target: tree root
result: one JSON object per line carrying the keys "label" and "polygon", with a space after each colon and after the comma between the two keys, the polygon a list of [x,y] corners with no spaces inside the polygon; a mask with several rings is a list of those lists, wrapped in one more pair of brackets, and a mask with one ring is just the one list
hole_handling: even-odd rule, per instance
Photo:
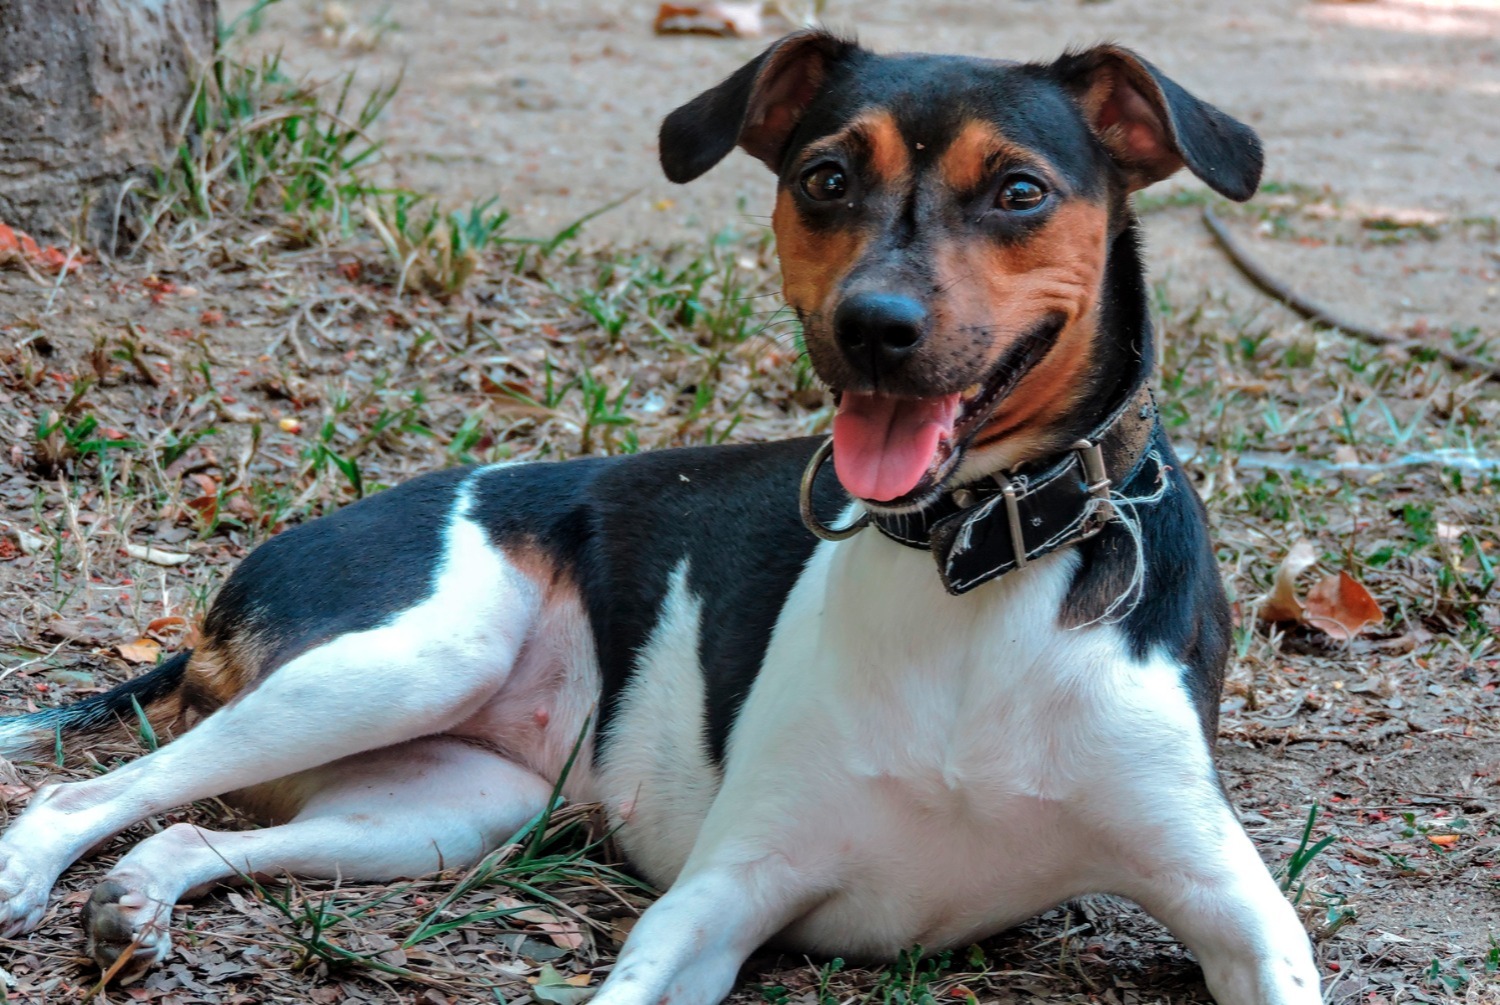
{"label": "tree root", "polygon": [[1302,316],[1320,326],[1337,330],[1371,344],[1410,350],[1430,351],[1455,366],[1482,373],[1492,380],[1500,381],[1500,365],[1448,347],[1381,331],[1350,322],[1338,316],[1334,311],[1302,294],[1268,271],[1250,255],[1209,206],[1202,208],[1203,221],[1232,262],[1256,287]]}

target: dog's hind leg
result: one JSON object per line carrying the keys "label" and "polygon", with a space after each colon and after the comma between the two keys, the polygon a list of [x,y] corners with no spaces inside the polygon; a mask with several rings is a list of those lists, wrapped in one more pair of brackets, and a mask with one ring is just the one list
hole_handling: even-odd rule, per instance
{"label": "dog's hind leg", "polygon": [[491,544],[483,529],[459,516],[449,525],[443,563],[426,598],[371,629],[338,635],[284,664],[174,742],[104,776],[44,789],[0,841],[0,933],[9,936],[35,927],[43,917],[49,891],[64,868],[107,837],[148,816],[182,804],[280,778],[351,755],[450,730],[501,689],[535,625],[542,591]]}
{"label": "dog's hind leg", "polygon": [[90,954],[106,970],[128,946],[134,946],[126,973],[132,975],[161,960],[170,949],[170,916],[173,904],[190,893],[236,877],[286,873],[309,877],[385,882],[474,864],[544,809],[552,787],[543,778],[493,752],[452,737],[433,737],[342,760],[272,785],[306,800],[287,824],[242,832],[217,832],[179,823],[135,846],[104,878],[83,910]]}

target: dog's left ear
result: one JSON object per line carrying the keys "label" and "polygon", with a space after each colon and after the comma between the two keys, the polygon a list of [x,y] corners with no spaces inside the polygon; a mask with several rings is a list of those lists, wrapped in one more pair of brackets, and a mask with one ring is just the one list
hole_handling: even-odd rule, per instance
{"label": "dog's left ear", "polygon": [[1125,174],[1132,192],[1169,176],[1184,166],[1220,194],[1240,202],[1249,199],[1258,187],[1264,160],[1260,142],[1254,130],[1193,96],[1136,54],[1117,46],[1106,45],[1067,54],[1051,66],[1053,71],[1083,109],[1085,117]]}
{"label": "dog's left ear", "polygon": [[669,180],[682,184],[698,177],[739,146],[778,172],[787,141],[826,77],[830,65],[858,48],[855,43],[821,30],[804,30],[785,36],[721,83],[668,114],[659,131],[660,162]]}

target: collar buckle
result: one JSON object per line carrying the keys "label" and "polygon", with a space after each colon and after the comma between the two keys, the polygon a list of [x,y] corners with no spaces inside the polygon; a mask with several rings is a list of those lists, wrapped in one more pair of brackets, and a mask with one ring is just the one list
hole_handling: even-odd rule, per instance
{"label": "collar buckle", "polygon": [[1084,540],[1097,534],[1113,519],[1115,512],[1109,495],[1113,484],[1106,467],[1101,444],[1087,439],[1079,439],[1071,448],[1079,458],[1088,495],[1096,502],[1096,507],[1090,519],[1091,524],[1077,540]]}
{"label": "collar buckle", "polygon": [[1027,548],[1018,501],[1025,492],[1024,480],[1019,490],[1016,483],[1002,473],[993,476],[1000,486],[1014,555],[1016,569],[1024,569],[1028,564]]}

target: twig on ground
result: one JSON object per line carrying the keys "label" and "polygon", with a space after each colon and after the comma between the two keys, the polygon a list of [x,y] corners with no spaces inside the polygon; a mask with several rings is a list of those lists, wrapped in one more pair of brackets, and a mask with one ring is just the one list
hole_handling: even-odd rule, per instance
{"label": "twig on ground", "polygon": [[129,963],[137,949],[141,946],[139,939],[133,939],[122,951],[115,961],[103,974],[98,982],[85,995],[81,1000],[81,1005],[86,1005],[100,994],[109,983]]}
{"label": "twig on ground", "polygon": [[125,327],[128,336],[120,341],[128,354],[128,360],[141,378],[150,385],[158,388],[162,386],[162,378],[154,372],[141,356],[143,349],[141,333],[137,326],[132,322],[126,320]]}
{"label": "twig on ground", "polygon": [[290,345],[304,369],[310,366],[308,356],[301,340],[298,335],[298,325],[307,309],[304,305],[294,313],[289,323],[266,347],[265,354],[272,357],[284,342]]}
{"label": "twig on ground", "polygon": [[1500,381],[1500,365],[1454,349],[1433,343],[1384,332],[1351,322],[1339,316],[1331,309],[1305,296],[1271,273],[1251,256],[1208,205],[1202,208],[1203,221],[1235,266],[1261,290],[1307,319],[1321,326],[1338,330],[1361,340],[1378,345],[1407,349],[1426,349],[1454,365],[1483,373],[1491,379]]}

